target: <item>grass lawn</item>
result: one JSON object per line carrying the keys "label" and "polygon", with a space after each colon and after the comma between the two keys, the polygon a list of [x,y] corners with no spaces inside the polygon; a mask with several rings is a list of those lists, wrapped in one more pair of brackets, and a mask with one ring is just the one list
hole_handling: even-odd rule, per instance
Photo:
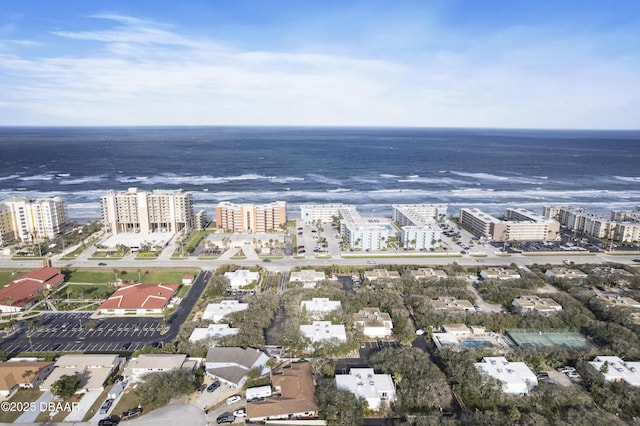
{"label": "grass lawn", "polygon": [[[138,398],[133,390],[128,388],[123,392],[125,392],[120,399],[117,404],[112,411],[113,414],[119,415],[123,412],[130,409],[138,407],[141,403],[140,399]],[[143,414],[147,411],[146,407],[142,407],[144,408]]]}
{"label": "grass lawn", "polygon": [[91,284],[87,285],[79,284],[68,284],[56,294],[60,299],[67,299],[67,291],[71,290],[68,297],[72,299],[86,298],[91,299],[102,299],[112,294],[116,289],[105,284]]}
{"label": "grass lawn", "polygon": [[18,269],[5,269],[0,271],[0,287],[4,287],[7,284],[25,274],[32,269],[24,269],[26,270]]}
{"label": "grass lawn", "polygon": [[[170,268],[157,268],[143,268],[133,269],[117,268],[117,274],[119,279],[136,281],[140,278],[143,283],[181,283],[184,275],[188,274],[197,275],[197,270],[177,270]],[[90,283],[103,284],[109,282],[114,281],[116,273],[112,270],[115,268],[104,267],[99,269],[94,268],[80,269],[73,269],[69,272],[68,283]]]}
{"label": "grass lawn", "polygon": [[[24,389],[20,388],[16,393],[9,401],[12,402],[34,402],[43,392],[37,389]],[[0,423],[13,423],[23,412],[17,410],[11,411],[0,410]]]}

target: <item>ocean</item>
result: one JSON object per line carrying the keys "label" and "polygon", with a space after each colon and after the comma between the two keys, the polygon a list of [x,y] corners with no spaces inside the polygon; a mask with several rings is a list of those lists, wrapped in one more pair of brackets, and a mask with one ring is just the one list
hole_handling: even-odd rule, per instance
{"label": "ocean", "polygon": [[299,205],[311,203],[348,203],[357,205],[363,215],[390,216],[393,203],[443,203],[449,205],[448,214],[457,216],[459,207],[477,207],[494,214],[503,214],[507,207],[524,207],[541,214],[543,204],[582,207],[593,213],[607,214],[612,210],[628,210],[640,205],[640,131],[566,131],[411,128],[206,127],[75,127],[5,127],[0,129],[0,199],[12,196],[43,197],[61,196],[67,198],[70,218],[81,221],[101,218],[100,197],[108,191],[137,187],[143,190],[182,188],[193,193],[196,211],[204,208],[212,218],[215,205],[221,201],[263,203],[280,200],[287,201],[289,216],[299,218]]}

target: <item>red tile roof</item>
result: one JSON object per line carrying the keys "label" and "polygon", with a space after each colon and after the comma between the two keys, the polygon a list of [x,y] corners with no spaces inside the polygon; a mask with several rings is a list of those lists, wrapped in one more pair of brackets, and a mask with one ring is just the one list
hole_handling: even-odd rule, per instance
{"label": "red tile roof", "polygon": [[99,310],[116,309],[136,310],[137,309],[161,309],[165,307],[169,300],[176,292],[180,284],[132,284],[120,288],[110,297],[100,305]]}
{"label": "red tile roof", "polygon": [[59,268],[51,268],[47,267],[34,270],[13,281],[0,290],[0,304],[8,306],[8,299],[12,300],[11,306],[19,307],[23,307],[37,298],[38,291],[47,286],[55,286],[64,282],[64,276]]}

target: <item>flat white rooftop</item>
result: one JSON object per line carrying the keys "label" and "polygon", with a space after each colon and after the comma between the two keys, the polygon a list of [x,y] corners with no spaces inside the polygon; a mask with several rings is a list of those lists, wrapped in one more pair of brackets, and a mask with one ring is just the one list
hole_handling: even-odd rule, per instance
{"label": "flat white rooftop", "polygon": [[168,232],[158,232],[150,234],[132,233],[123,233],[111,236],[107,240],[103,242],[103,245],[110,248],[114,248],[121,244],[131,248],[137,248],[144,244],[150,244],[152,247],[156,245],[164,248],[175,234]]}

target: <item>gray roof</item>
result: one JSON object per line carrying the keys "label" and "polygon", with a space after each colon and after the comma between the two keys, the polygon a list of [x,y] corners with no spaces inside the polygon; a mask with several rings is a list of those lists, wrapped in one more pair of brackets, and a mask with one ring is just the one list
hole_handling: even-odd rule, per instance
{"label": "gray roof", "polygon": [[263,353],[260,349],[250,348],[243,349],[238,347],[215,347],[209,349],[206,359],[206,363],[233,363],[251,369],[255,363]]}

